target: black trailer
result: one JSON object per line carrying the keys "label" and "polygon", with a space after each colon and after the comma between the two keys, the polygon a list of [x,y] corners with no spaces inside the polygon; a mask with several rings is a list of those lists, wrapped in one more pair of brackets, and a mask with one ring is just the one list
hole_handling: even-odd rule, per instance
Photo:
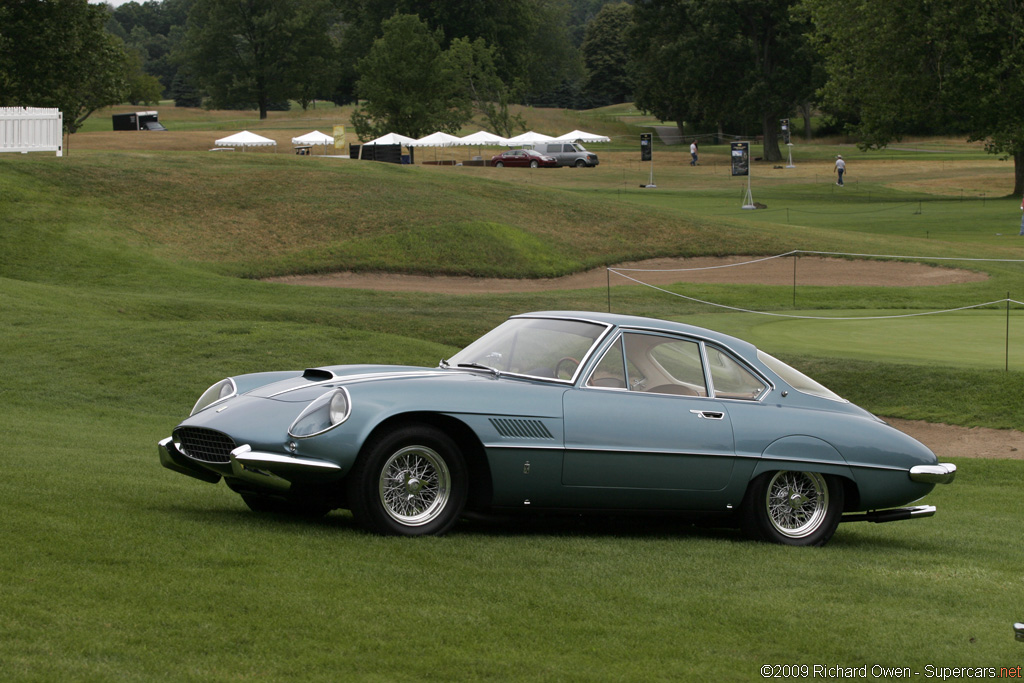
{"label": "black trailer", "polygon": [[143,111],[139,112],[112,115],[113,125],[113,131],[138,130],[163,131],[167,129],[158,121],[158,111]]}

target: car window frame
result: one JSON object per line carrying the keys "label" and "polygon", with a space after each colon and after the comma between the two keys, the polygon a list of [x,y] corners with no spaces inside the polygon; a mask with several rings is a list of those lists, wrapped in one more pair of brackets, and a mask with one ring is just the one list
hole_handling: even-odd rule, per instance
{"label": "car window frame", "polygon": [[[761,403],[775,388],[775,384],[760,371],[723,344],[692,335],[680,334],[658,330],[622,327],[617,329],[614,335],[591,354],[594,359],[585,375],[581,376],[580,388],[589,390],[606,391],[615,391],[641,395],[721,401],[739,401],[745,403]],[[630,388],[629,362],[624,337],[628,333],[639,333],[666,338],[670,340],[696,343],[698,346],[707,395],[683,396],[674,394],[639,391]],[[717,395],[707,353],[708,345],[731,360],[765,386],[764,390],[755,398],[742,398]],[[616,346],[620,346],[626,387],[605,387],[591,384],[594,375],[606,356]],[[672,376],[657,360],[651,358],[667,375]]]}

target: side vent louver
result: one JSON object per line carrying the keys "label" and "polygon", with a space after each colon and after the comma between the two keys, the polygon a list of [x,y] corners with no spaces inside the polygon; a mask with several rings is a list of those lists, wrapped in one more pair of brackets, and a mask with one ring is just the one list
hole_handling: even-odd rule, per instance
{"label": "side vent louver", "polygon": [[555,439],[541,420],[513,419],[506,419],[492,418],[489,420],[501,437],[510,438],[543,439]]}

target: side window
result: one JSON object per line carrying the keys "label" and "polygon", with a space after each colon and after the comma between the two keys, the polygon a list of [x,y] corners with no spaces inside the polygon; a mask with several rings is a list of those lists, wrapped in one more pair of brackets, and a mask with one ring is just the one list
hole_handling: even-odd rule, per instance
{"label": "side window", "polygon": [[693,341],[642,333],[627,333],[623,336],[631,390],[665,394],[696,396],[708,396],[699,344]]}
{"label": "side window", "polygon": [[728,355],[713,346],[707,345],[705,347],[716,398],[748,399],[755,400],[761,396],[766,390],[767,386],[749,371],[734,360]]}
{"label": "side window", "polygon": [[592,387],[615,388],[621,389],[626,387],[625,369],[622,348],[621,337],[605,354],[590,377],[587,384]]}
{"label": "side window", "polygon": [[573,145],[571,144],[567,144],[563,146],[563,151],[571,153],[576,151]]}

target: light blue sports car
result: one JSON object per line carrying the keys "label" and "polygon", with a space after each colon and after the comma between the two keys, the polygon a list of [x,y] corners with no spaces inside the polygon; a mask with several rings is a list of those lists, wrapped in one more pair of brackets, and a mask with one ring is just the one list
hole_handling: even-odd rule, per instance
{"label": "light blue sports car", "polygon": [[233,376],[212,385],[158,449],[164,467],[212,483],[223,481],[255,511],[322,516],[334,508],[347,508],[365,528],[383,534],[419,535],[446,533],[465,512],[553,511],[654,512],[713,520],[741,528],[753,538],[790,545],[823,545],[842,521],[894,521],[934,515],[934,506],[904,507],[955,477],[955,465],[940,463],[928,448],[775,358],[736,338],[681,323],[593,312],[540,312],[514,316],[435,368],[368,365],[337,366]]}

